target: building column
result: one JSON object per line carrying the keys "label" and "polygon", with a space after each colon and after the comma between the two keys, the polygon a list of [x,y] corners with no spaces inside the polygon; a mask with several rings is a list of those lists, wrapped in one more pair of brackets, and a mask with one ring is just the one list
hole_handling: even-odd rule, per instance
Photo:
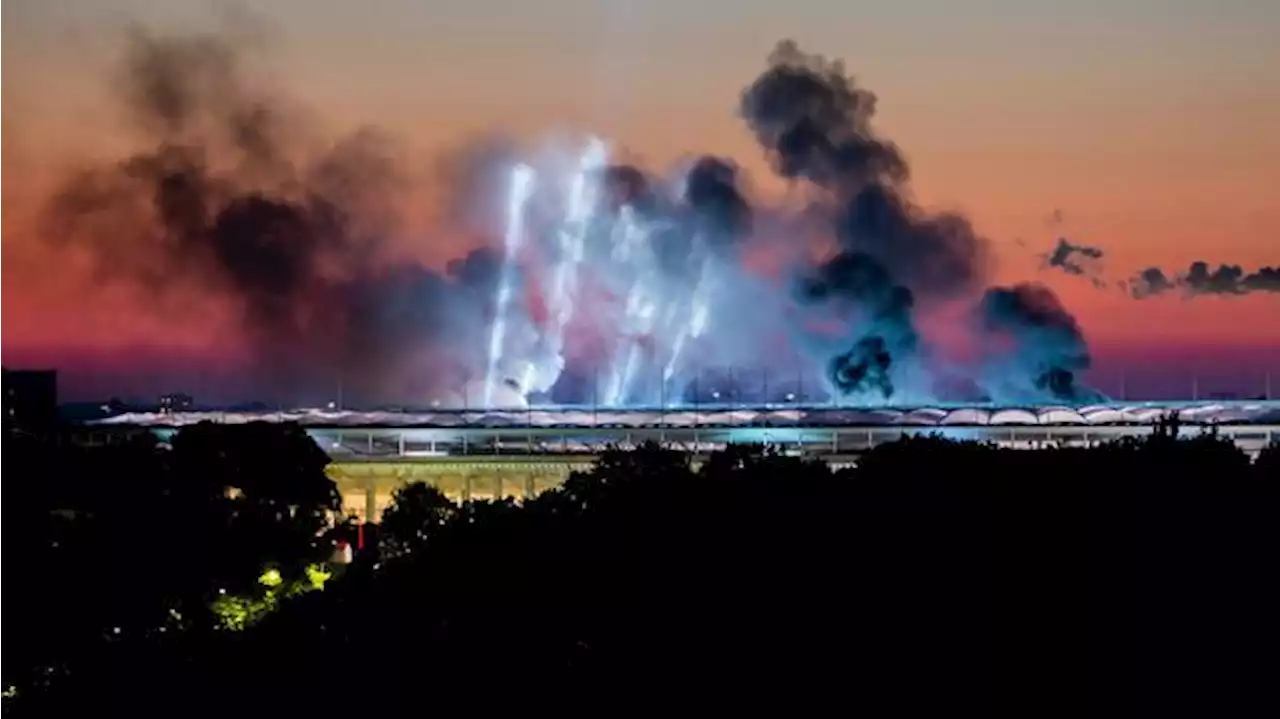
{"label": "building column", "polygon": [[365,480],[365,514],[364,519],[365,523],[377,524],[380,518],[377,513],[377,507],[376,484],[375,478],[371,476]]}

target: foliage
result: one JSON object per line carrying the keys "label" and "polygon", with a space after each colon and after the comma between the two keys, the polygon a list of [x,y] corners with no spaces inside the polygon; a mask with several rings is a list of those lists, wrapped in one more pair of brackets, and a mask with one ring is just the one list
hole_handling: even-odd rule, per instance
{"label": "foliage", "polygon": [[216,618],[218,630],[242,631],[260,622],[281,606],[282,602],[312,591],[321,591],[333,574],[326,566],[313,564],[306,567],[304,576],[286,581],[277,569],[272,568],[263,572],[258,579],[260,589],[250,594],[236,595],[223,592],[212,602],[211,608]]}
{"label": "foliage", "polygon": [[[245,710],[336,713],[419,706],[444,714],[533,711],[621,713],[672,708],[804,714],[838,707],[872,715],[931,715],[966,709],[1018,715],[1247,714],[1267,676],[1255,658],[1270,647],[1262,628],[1278,602],[1268,577],[1277,505],[1276,448],[1253,463],[1224,439],[1163,426],[1151,437],[1084,449],[1007,450],[928,436],[877,447],[849,471],[737,446],[701,461],[654,446],[606,453],[593,469],[532,500],[454,503],[426,484],[404,486],[381,518],[382,557],[368,557],[329,580],[313,543],[317,521],[335,506],[317,457],[288,436],[218,437],[205,427],[165,452],[141,444],[83,455],[25,450],[32,473],[50,481],[36,493],[44,510],[17,509],[34,546],[25,554],[36,599],[22,605],[47,641],[6,644],[6,659],[20,655],[27,671],[4,670],[24,706],[63,716],[120,709],[216,715]],[[292,474],[292,496],[251,465],[253,451],[295,452],[295,460],[272,459],[279,468],[296,461],[318,485]],[[164,542],[151,542],[127,520],[164,509]],[[131,477],[109,495],[97,477]],[[128,561],[102,562],[123,546],[133,549]],[[227,554],[206,550],[209,536],[233,548]],[[334,676],[344,691],[318,692]]]}
{"label": "foliage", "polygon": [[[21,625],[41,628],[37,631],[9,633],[6,638],[5,680],[34,693],[54,687],[77,667],[98,663],[105,639],[111,646],[171,639],[177,633],[199,636],[219,626],[219,614],[242,609],[246,619],[262,613],[254,602],[262,603],[260,576],[266,566],[279,573],[289,589],[310,585],[307,569],[328,558],[332,545],[321,535],[328,514],[340,505],[336,488],[323,471],[327,459],[297,427],[264,424],[239,426],[200,425],[180,431],[166,450],[147,433],[115,446],[83,448],[57,441],[6,436],[4,449],[11,471],[4,527],[24,548],[6,565],[6,577],[21,577],[23,590],[9,592],[5,617],[21,617]],[[279,486],[272,481],[273,471],[285,478]]]}
{"label": "foliage", "polygon": [[1261,450],[1254,464],[1257,476],[1275,482],[1280,476],[1280,443],[1272,443]]}
{"label": "foliage", "polygon": [[424,549],[441,530],[458,516],[459,508],[436,488],[421,482],[414,482],[395,490],[392,504],[385,510],[381,518],[379,538],[385,555],[390,558],[398,558]]}

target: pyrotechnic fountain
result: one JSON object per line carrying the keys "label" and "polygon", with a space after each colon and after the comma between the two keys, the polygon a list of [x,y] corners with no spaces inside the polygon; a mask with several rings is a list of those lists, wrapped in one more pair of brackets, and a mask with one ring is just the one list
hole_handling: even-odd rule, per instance
{"label": "pyrotechnic fountain", "polygon": [[[709,299],[714,285],[714,261],[705,238],[680,220],[689,209],[679,187],[668,193],[650,186],[637,193],[610,163],[606,143],[592,137],[562,182],[547,181],[555,175],[520,164],[510,170],[502,273],[496,287],[485,386],[484,406],[491,406],[495,387],[507,386],[527,396],[548,393],[565,371],[575,332],[588,335],[594,347],[586,393],[600,406],[657,405],[683,390],[686,347],[706,331]],[[558,209],[554,221],[531,227],[526,217],[536,183],[541,201]],[[507,329],[513,326],[536,326],[536,342],[513,338]],[[547,309],[544,317],[532,317],[526,302],[531,298]],[[515,292],[524,292],[526,303],[512,301]]]}
{"label": "pyrotechnic fountain", "polygon": [[504,242],[504,261],[499,279],[495,301],[496,310],[491,329],[483,406],[492,406],[492,385],[502,355],[507,327],[507,317],[510,311],[517,259],[524,239],[524,210],[535,178],[532,169],[525,165],[517,165],[511,172],[509,195]]}

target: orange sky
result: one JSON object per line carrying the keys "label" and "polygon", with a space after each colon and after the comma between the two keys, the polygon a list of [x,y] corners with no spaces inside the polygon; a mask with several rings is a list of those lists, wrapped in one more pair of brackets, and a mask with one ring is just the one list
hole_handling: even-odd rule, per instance
{"label": "orange sky", "polygon": [[[535,138],[554,131],[590,130],[616,139],[649,163],[659,167],[690,151],[732,155],[754,173],[757,186],[770,187],[764,160],[733,113],[738,92],[757,74],[775,40],[794,36],[805,49],[843,58],[851,72],[880,96],[879,131],[902,146],[913,165],[915,194],[922,204],[963,210],[998,249],[1000,281],[1036,279],[1050,283],[1077,314],[1094,345],[1119,357],[1123,347],[1147,347],[1170,356],[1219,347],[1226,364],[1253,352],[1260,368],[1280,356],[1280,296],[1132,301],[1116,291],[1100,292],[1082,280],[1039,270],[1035,253],[1047,250],[1058,233],[1107,250],[1106,273],[1117,280],[1149,264],[1175,271],[1198,259],[1255,267],[1280,261],[1280,83],[1275,82],[1280,4],[1220,0],[1211,14],[1189,0],[1059,3],[1037,0],[958,3],[912,0],[873,10],[833,1],[791,0],[786,3],[652,0],[626,11],[586,0],[546,0],[534,10],[479,0],[438,9],[404,0],[341,3],[268,0],[254,4],[278,37],[260,63],[275,83],[328,127],[348,128],[367,121],[395,132],[413,149],[423,171],[433,154],[481,131]],[[86,296],[75,272],[40,255],[31,217],[48,182],[84,152],[108,156],[122,137],[103,82],[127,19],[189,27],[210,26],[207,3],[174,1],[165,11],[129,0],[16,0],[3,5],[3,341],[7,358],[15,347],[211,343],[208,328],[162,326],[119,299]],[[424,255],[448,255],[453,248],[424,248]],[[1064,219],[1056,228],[1049,219],[1056,208]]]}

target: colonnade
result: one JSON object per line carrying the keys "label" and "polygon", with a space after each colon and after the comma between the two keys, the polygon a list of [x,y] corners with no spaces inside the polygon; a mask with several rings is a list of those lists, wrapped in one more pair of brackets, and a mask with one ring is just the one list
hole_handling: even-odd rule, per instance
{"label": "colonnade", "polygon": [[328,467],[327,472],[337,485],[343,499],[344,511],[362,521],[378,517],[391,502],[396,489],[412,482],[424,482],[437,488],[452,501],[511,499],[524,500],[562,485],[574,471],[587,471],[593,464],[593,457],[574,457],[570,459],[550,458],[498,461],[466,458],[448,461],[380,462],[375,461],[335,462]]}

